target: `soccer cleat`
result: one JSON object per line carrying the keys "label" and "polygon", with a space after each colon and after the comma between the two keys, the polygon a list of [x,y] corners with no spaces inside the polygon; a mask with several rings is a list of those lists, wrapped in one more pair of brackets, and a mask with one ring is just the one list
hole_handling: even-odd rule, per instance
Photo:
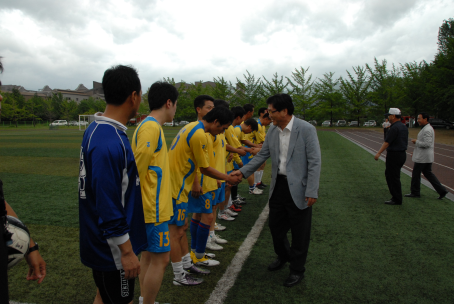
{"label": "soccer cleat", "polygon": [[265,189],[265,186],[260,183],[255,186],[261,190]]}
{"label": "soccer cleat", "polygon": [[224,226],[222,226],[222,225],[215,222],[215,231],[223,231],[227,228]]}
{"label": "soccer cleat", "polygon": [[232,204],[241,205],[239,206],[244,205],[246,204],[246,202],[238,199],[237,199],[235,200],[234,201],[233,199]]}
{"label": "soccer cleat", "polygon": [[252,190],[250,188],[249,193],[249,194],[260,195],[264,192],[256,187]]}
{"label": "soccer cleat", "polygon": [[223,212],[232,217],[233,217],[238,215],[239,214],[235,212],[227,208],[228,209],[223,210],[225,211]]}
{"label": "soccer cleat", "polygon": [[255,186],[259,186],[265,188],[268,186],[262,182],[259,183]]}
{"label": "soccer cleat", "polygon": [[210,271],[202,268],[198,267],[192,263],[191,262],[191,267],[189,268],[184,269],[187,273],[192,274],[197,274],[206,275],[210,274]]}
{"label": "soccer cleat", "polygon": [[[236,219],[232,217],[231,216],[224,212],[223,213],[219,213],[218,215],[218,219],[229,221],[232,221]],[[227,208],[226,210],[228,210]]]}
{"label": "soccer cleat", "polygon": [[173,280],[173,284],[177,286],[193,286],[200,285],[203,281],[203,279],[199,278],[195,278],[190,275],[185,273],[182,277],[181,279],[174,278]]}
{"label": "soccer cleat", "polygon": [[237,199],[242,201],[246,201],[246,198],[243,197],[238,194],[236,198]]}
{"label": "soccer cleat", "polygon": [[207,243],[206,245],[206,249],[211,250],[217,251],[219,250],[223,250],[223,247],[219,245],[215,242],[211,236],[210,239]]}
{"label": "soccer cleat", "polygon": [[195,265],[200,266],[206,266],[211,267],[216,266],[220,264],[220,262],[216,260],[214,260],[210,258],[205,254],[203,258],[199,259],[198,260],[196,256],[195,255],[194,253],[194,257],[193,261]]}
{"label": "soccer cleat", "polygon": [[233,204],[227,209],[229,209],[234,212],[239,212],[242,210],[240,208],[236,208],[234,204]]}
{"label": "soccer cleat", "polygon": [[224,244],[228,243],[228,241],[224,239],[222,239],[219,235],[215,234],[214,235],[212,238],[211,242],[213,242],[213,241],[219,244]]}
{"label": "soccer cleat", "polygon": [[216,255],[213,253],[205,253],[205,254],[207,257],[212,259],[215,258]]}

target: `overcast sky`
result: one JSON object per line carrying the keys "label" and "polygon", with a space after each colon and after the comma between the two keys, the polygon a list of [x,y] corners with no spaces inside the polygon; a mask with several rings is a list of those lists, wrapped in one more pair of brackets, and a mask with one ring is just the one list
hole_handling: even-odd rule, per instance
{"label": "overcast sky", "polygon": [[295,68],[308,67],[314,78],[331,71],[337,76],[345,75],[345,70],[355,66],[373,63],[374,57],[398,64],[413,61],[432,60],[437,50],[437,34],[443,20],[452,17],[453,0],[305,0],[295,1],[277,0],[183,1],[132,0],[0,0],[0,51],[5,70],[0,76],[1,83],[23,85],[26,89],[37,90],[48,84],[51,88],[74,89],[81,83],[92,89],[92,80],[101,81],[104,70],[115,64],[131,64],[137,68],[144,88],[163,77],[171,77],[188,82],[211,80],[220,75],[233,82],[237,77],[242,78],[246,70],[258,77],[263,75],[269,79],[275,72],[288,77]]}

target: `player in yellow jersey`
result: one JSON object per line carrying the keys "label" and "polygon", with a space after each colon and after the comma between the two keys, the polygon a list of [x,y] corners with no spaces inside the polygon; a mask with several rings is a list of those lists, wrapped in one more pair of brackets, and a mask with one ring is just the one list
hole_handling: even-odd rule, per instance
{"label": "player in yellow jersey", "polygon": [[[199,168],[200,172],[205,176],[220,180],[225,180],[232,184],[236,184],[241,181],[216,170],[209,165],[208,148],[208,140],[205,133],[207,132],[214,136],[223,132],[231,124],[232,118],[231,112],[222,108],[212,110],[205,115],[201,121],[191,123],[182,128],[171,144],[169,153],[172,189],[172,193],[174,214],[169,223],[171,239],[171,255],[172,265],[175,276],[183,273],[182,258],[186,260],[190,258],[185,230],[187,229],[187,224],[188,196],[193,187],[194,178],[196,169]],[[209,225],[212,220],[212,213],[207,214],[202,214],[200,224],[197,228],[198,229],[196,243],[195,262],[201,265],[211,266],[204,252],[209,232]],[[180,285],[177,280],[174,279],[174,285]],[[209,105],[207,107],[213,107]]]}
{"label": "player in yellow jersey", "polygon": [[[269,116],[267,108],[260,108],[259,111],[259,115],[260,117],[258,121],[258,131],[264,139],[266,136],[266,127],[271,124],[271,120]],[[254,174],[254,178],[256,185],[256,187],[262,190],[267,186],[262,181],[263,173],[266,163],[265,161]]]}
{"label": "player in yellow jersey", "polygon": [[177,106],[178,91],[170,84],[163,82],[156,82],[149,88],[148,101],[151,112],[140,124],[135,130],[132,141],[132,146],[141,182],[141,189],[148,244],[146,251],[142,252],[140,263],[142,268],[139,277],[141,295],[138,303],[154,304],[160,288],[165,269],[169,262],[170,254],[170,239],[168,222],[173,214],[168,151],[164,134],[161,126],[166,122],[172,122],[174,117]]}

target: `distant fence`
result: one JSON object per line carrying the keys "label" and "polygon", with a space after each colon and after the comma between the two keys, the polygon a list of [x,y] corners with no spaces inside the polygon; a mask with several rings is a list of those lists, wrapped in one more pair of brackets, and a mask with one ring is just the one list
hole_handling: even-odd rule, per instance
{"label": "distant fence", "polygon": [[[1,121],[0,124],[0,126],[5,127],[7,127],[11,126],[12,127],[16,127],[16,122],[14,121]],[[33,122],[34,121],[17,121],[17,126],[23,127],[24,126],[33,127]],[[49,121],[35,121],[34,124],[37,126],[49,126]]]}

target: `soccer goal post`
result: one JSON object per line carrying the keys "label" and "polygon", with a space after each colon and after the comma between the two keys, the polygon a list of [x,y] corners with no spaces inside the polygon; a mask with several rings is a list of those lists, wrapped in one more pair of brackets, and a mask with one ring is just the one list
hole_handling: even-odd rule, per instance
{"label": "soccer goal post", "polygon": [[89,124],[95,120],[94,117],[94,115],[79,115],[79,129],[80,131],[84,131],[88,126]]}

